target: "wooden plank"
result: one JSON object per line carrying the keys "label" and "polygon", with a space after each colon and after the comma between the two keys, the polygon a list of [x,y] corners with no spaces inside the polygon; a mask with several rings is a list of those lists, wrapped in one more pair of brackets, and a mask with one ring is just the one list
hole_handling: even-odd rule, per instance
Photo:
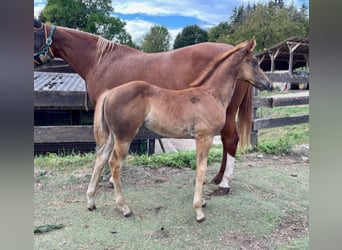
{"label": "wooden plank", "polygon": [[272,82],[283,82],[302,83],[309,83],[309,78],[306,76],[301,76],[293,74],[287,73],[279,73],[265,72],[265,73]]}
{"label": "wooden plank", "polygon": [[[34,126],[34,143],[52,143],[73,142],[94,142],[93,127],[92,125],[74,125],[70,126]],[[139,131],[135,139],[153,139],[160,138],[162,137],[150,131],[145,127],[143,126]]]}
{"label": "wooden plank", "polygon": [[275,118],[263,118],[255,119],[253,122],[253,130],[256,131],[262,129],[272,128],[277,127],[292,125],[295,125],[309,122],[309,115],[302,115],[300,116],[294,116]]}
{"label": "wooden plank", "polygon": [[309,94],[308,91],[306,95],[306,93],[302,95],[298,95],[284,96],[286,95],[273,96],[273,107],[285,106],[302,105],[309,104]]}
{"label": "wooden plank", "polygon": [[84,126],[34,126],[34,143],[46,143],[75,142],[94,142],[93,127],[94,126],[88,125]]}
{"label": "wooden plank", "polygon": [[[37,109],[76,109],[85,110],[85,92],[77,91],[34,91],[34,108]],[[88,109],[93,109],[93,105],[87,96]]]}
{"label": "wooden plank", "polygon": [[254,108],[265,107],[272,108],[273,106],[273,101],[272,97],[254,97],[253,102],[253,106]]}
{"label": "wooden plank", "polygon": [[275,107],[285,106],[304,105],[309,104],[309,91],[305,91],[305,92],[289,94],[279,95],[270,96],[266,97],[262,97],[254,98],[253,101],[253,106],[257,108],[262,107],[266,107],[270,108]]}

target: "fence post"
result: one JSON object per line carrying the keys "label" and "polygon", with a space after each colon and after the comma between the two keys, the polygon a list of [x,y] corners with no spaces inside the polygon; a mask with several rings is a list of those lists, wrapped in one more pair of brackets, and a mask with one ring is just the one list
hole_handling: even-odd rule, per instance
{"label": "fence post", "polygon": [[258,143],[258,131],[256,130],[254,130],[254,120],[257,119],[257,108],[254,104],[254,99],[255,101],[258,96],[258,89],[254,88],[253,99],[253,104],[252,121],[252,125],[250,139],[251,145],[254,150],[257,147]]}

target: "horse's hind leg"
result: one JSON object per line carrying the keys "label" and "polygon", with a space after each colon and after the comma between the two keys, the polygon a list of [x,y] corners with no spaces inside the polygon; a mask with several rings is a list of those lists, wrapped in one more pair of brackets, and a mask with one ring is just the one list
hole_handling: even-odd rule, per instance
{"label": "horse's hind leg", "polygon": [[213,138],[214,137],[205,137],[207,138],[196,139],[196,178],[195,191],[194,196],[193,203],[196,213],[196,218],[197,222],[201,222],[205,220],[205,217],[203,211],[202,213],[202,208],[205,204],[205,202],[202,196],[203,190],[203,183],[204,181],[207,168],[207,163],[209,150],[212,144]]}
{"label": "horse's hind leg", "polygon": [[229,182],[232,178],[234,169],[235,157],[239,139],[236,127],[235,121],[229,122],[226,120],[227,122],[221,132],[221,138],[223,146],[223,154],[222,159],[221,166],[219,171],[212,181],[213,183],[218,184],[220,188],[223,193],[228,194],[230,189],[230,185]]}
{"label": "horse's hind leg", "polygon": [[121,182],[120,174],[122,165],[125,158],[128,152],[130,146],[130,142],[129,142],[117,140],[115,142],[114,149],[112,152],[109,162],[113,179],[116,201],[118,208],[122,211],[124,216],[127,217],[131,215],[132,213],[128,206],[125,203],[125,201],[122,189]]}
{"label": "horse's hind leg", "polygon": [[87,206],[89,211],[95,210],[96,208],[94,197],[99,180],[102,172],[105,165],[108,161],[111,153],[113,149],[113,142],[114,144],[113,138],[110,134],[107,139],[105,144],[98,148],[97,149],[96,156],[95,165],[90,181],[88,185],[87,194]]}

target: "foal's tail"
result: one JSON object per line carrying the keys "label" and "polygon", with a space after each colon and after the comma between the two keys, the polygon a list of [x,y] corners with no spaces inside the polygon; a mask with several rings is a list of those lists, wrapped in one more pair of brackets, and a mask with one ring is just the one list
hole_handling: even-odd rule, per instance
{"label": "foal's tail", "polygon": [[104,105],[108,92],[109,91],[104,91],[106,92],[102,93],[96,103],[94,115],[94,128],[93,126],[94,131],[94,135],[96,142],[97,146],[100,147],[104,145],[107,139],[110,134],[110,132],[104,117]]}
{"label": "foal's tail", "polygon": [[249,84],[247,84],[248,86],[242,101],[239,107],[238,116],[238,123],[239,145],[242,153],[248,147],[250,143],[250,137],[252,125],[252,113],[253,107],[252,109],[253,91],[253,86]]}

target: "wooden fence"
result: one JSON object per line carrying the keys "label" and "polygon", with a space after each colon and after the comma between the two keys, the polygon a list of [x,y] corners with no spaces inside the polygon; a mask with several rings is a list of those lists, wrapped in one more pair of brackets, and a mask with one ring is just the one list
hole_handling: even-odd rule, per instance
{"label": "wooden fence", "polygon": [[[309,91],[302,91],[295,94],[290,94],[262,97],[255,96],[253,103],[254,114],[252,131],[251,136],[251,143],[253,146],[257,145],[258,140],[257,138],[258,130],[276,127],[306,123],[309,121],[309,114],[298,116],[294,116],[274,118],[259,118],[256,116],[258,108],[263,107],[273,108],[274,107],[309,104]],[[34,144],[65,143],[94,143],[94,137],[91,125],[57,125],[55,126],[34,126]],[[85,110],[85,91],[34,91],[34,108],[37,110]],[[272,81],[279,81],[280,76],[282,81],[303,82],[308,82],[308,78],[302,77],[284,76],[284,74],[277,76],[277,74],[268,74]],[[162,138],[144,127],[140,131],[135,139],[157,139]],[[88,100],[88,107],[91,111],[93,108],[90,101]]]}
{"label": "wooden fence", "polygon": [[309,122],[309,114],[290,116],[285,117],[267,118],[257,118],[257,109],[264,107],[268,108],[279,107],[300,105],[304,105],[309,104],[309,91],[300,92],[291,94],[276,95],[267,97],[255,97],[253,103],[253,120],[251,136],[251,143],[253,147],[256,147],[258,143],[258,130],[262,129],[266,129],[278,127],[291,125],[295,125]]}

